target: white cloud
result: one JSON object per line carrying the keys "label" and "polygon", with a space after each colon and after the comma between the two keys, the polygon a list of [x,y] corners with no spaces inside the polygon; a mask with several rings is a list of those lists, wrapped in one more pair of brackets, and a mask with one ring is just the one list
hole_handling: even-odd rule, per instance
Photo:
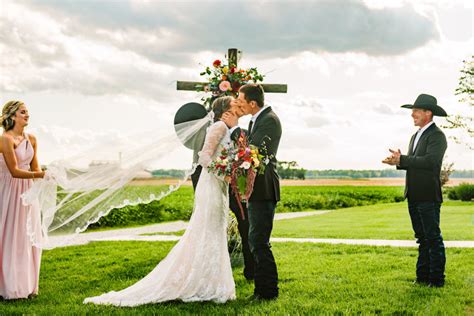
{"label": "white cloud", "polygon": [[379,104],[373,107],[373,108],[375,112],[380,114],[387,115],[399,115],[403,114],[401,110],[400,110],[395,111],[395,109],[385,104]]}
{"label": "white cloud", "polygon": [[[41,1],[24,1],[39,10],[58,17],[68,16],[66,29],[72,32],[107,41],[118,47],[132,50],[156,61],[166,59],[177,54],[189,55],[192,51],[198,51],[213,47],[224,49],[233,44],[246,50],[252,48],[253,53],[260,54],[266,57],[275,56],[288,56],[301,51],[313,51],[344,52],[353,51],[364,52],[370,55],[394,55],[403,53],[423,45],[430,40],[439,38],[432,16],[423,15],[416,11],[413,6],[405,3],[396,7],[370,8],[360,1],[351,0],[286,2],[250,1],[234,2],[227,7],[216,1],[208,1],[191,4],[187,1],[167,2],[149,1],[90,1],[86,3],[74,1],[42,0]],[[216,15],[216,7],[220,8]]]}
{"label": "white cloud", "polygon": [[[139,0],[115,1],[22,0],[17,2],[2,1],[0,28],[0,82],[1,100],[22,99],[26,101],[32,115],[30,131],[39,134],[40,160],[49,161],[77,150],[82,144],[111,139],[118,136],[161,127],[164,133],[172,133],[172,118],[179,106],[187,102],[200,100],[200,94],[175,90],[175,80],[200,80],[199,73],[202,67],[223,56],[229,47],[237,47],[245,52],[239,64],[243,67],[255,66],[266,75],[266,83],[288,83],[288,94],[267,94],[267,104],[272,105],[282,121],[283,133],[278,159],[297,160],[305,168],[385,168],[380,163],[389,147],[406,149],[409,137],[415,131],[408,111],[400,109],[400,105],[414,101],[419,92],[434,94],[448,113],[469,113],[470,109],[458,103],[453,93],[457,83],[462,60],[471,55],[474,41],[469,30],[464,27],[470,20],[460,13],[460,27],[444,5],[459,13],[462,8],[449,1],[422,0],[418,1],[330,1],[272,2],[268,1],[236,2],[228,6],[219,4],[219,15],[215,14],[216,2],[202,2],[191,6],[188,1],[164,2]],[[190,166],[191,152],[183,149],[162,163],[168,167],[184,168]],[[449,150],[458,168],[470,166],[469,151],[450,142]],[[460,32],[459,38],[449,38],[448,32]],[[245,117],[240,124],[246,127],[249,118]]]}
{"label": "white cloud", "polygon": [[[83,38],[64,35],[62,24],[45,15],[39,14],[23,6],[10,3],[6,3],[2,22],[0,52],[8,58],[2,58],[2,74],[0,88],[6,92],[46,91],[51,90],[71,91],[88,95],[124,94],[145,96],[151,99],[165,99],[168,91],[166,86],[173,78],[177,71],[175,67],[169,65],[152,62],[132,51],[119,49],[111,45]],[[21,15],[23,19],[17,19]]]}

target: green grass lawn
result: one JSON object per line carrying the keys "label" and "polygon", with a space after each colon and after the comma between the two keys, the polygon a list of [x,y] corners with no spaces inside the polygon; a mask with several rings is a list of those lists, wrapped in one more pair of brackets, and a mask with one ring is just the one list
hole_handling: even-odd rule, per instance
{"label": "green grass lawn", "polygon": [[147,305],[134,308],[122,308],[81,304],[84,298],[97,295],[110,290],[119,290],[134,283],[151,271],[158,262],[164,258],[174,244],[170,242],[97,242],[88,245],[56,249],[44,252],[40,285],[40,295],[33,300],[0,301],[0,314],[68,315],[73,314],[112,314],[117,315],[157,314],[164,315],[200,314],[294,315],[301,314],[371,314],[424,315],[444,314],[453,315],[472,314],[474,310],[474,275],[472,271],[474,264],[474,249],[447,249],[447,279],[445,288],[435,289],[410,284],[414,277],[414,269],[417,251],[413,248],[407,248],[283,243],[275,244],[273,248],[279,270],[280,299],[269,302],[250,302],[245,298],[252,293],[253,285],[242,278],[240,266],[234,269],[238,300],[221,305],[212,303],[185,303],[175,302]]}
{"label": "green grass lawn", "polygon": [[[396,239],[409,240],[414,238],[406,203],[391,203],[356,207],[336,210],[325,214],[285,220],[274,221],[273,237],[310,238],[338,238],[361,239]],[[474,203],[450,201],[443,204],[441,214],[441,228],[445,240],[474,240]],[[176,232],[143,234],[146,235],[182,235],[184,230]]]}
{"label": "green grass lawn", "polygon": [[[414,238],[406,202],[400,203],[382,204],[367,206],[339,209],[326,214],[279,221],[274,221],[273,237],[325,238],[375,239],[400,239],[405,240]],[[445,240],[474,240],[474,202],[468,202],[448,201],[443,204],[441,210],[441,230]]]}

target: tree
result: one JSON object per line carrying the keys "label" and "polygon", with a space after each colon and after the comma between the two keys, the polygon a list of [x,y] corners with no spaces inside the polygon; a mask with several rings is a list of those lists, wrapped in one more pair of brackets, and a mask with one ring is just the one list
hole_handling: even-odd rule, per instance
{"label": "tree", "polygon": [[443,162],[442,169],[440,175],[441,186],[443,186],[449,182],[449,178],[454,171],[453,168],[454,163]]}
{"label": "tree", "polygon": [[296,179],[305,180],[305,178],[306,170],[302,168],[296,168],[298,165],[296,161],[279,161],[277,165],[277,169],[278,173],[282,179]]}
{"label": "tree", "polygon": [[[455,95],[460,96],[459,102],[465,103],[474,108],[474,55],[468,60],[463,60],[463,67],[461,70],[461,76],[459,80],[458,86],[455,91]],[[474,118],[471,116],[464,116],[457,114],[459,115],[451,115],[446,118],[448,125],[442,126],[446,128],[463,130],[463,135],[467,135],[468,142],[462,141],[463,136],[460,138],[456,137],[451,137],[458,143],[465,143],[471,150],[474,149],[472,139],[474,136],[474,129],[473,124]]]}

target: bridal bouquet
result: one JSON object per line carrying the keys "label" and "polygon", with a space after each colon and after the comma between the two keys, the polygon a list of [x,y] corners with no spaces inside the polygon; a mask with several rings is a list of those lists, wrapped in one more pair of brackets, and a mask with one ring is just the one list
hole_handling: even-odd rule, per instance
{"label": "bridal bouquet", "polygon": [[234,159],[235,153],[235,148],[230,147],[222,147],[220,152],[213,161],[212,160],[208,167],[208,171],[215,174],[219,176],[231,176],[232,172],[232,163]]}
{"label": "bridal bouquet", "polygon": [[264,75],[260,74],[255,67],[247,69],[239,69],[233,65],[224,64],[221,60],[214,60],[212,67],[208,66],[200,75],[206,77],[207,84],[197,86],[198,92],[211,92],[213,96],[201,99],[207,104],[210,105],[212,99],[218,97],[226,95],[236,95],[241,86],[248,83],[257,83],[263,81]]}
{"label": "bridal bouquet", "polygon": [[245,218],[241,202],[247,202],[249,199],[253,191],[255,179],[258,174],[263,174],[265,170],[266,165],[269,161],[269,158],[262,154],[258,147],[248,144],[248,140],[245,134],[242,132],[236,144],[236,148],[231,170],[231,180],[230,184],[233,192],[240,207],[243,219]]}

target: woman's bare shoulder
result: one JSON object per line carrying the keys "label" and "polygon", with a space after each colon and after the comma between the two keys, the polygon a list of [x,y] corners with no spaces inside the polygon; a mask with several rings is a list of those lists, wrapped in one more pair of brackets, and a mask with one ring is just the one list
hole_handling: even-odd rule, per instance
{"label": "woman's bare shoulder", "polygon": [[28,133],[27,135],[30,140],[33,144],[36,144],[37,140],[36,137],[32,134]]}
{"label": "woman's bare shoulder", "polygon": [[8,146],[10,146],[14,147],[14,140],[12,136],[6,133],[2,133],[4,134],[0,134],[0,153],[2,153],[4,152],[4,148],[8,148]]}
{"label": "woman's bare shoulder", "polygon": [[10,134],[4,133],[0,135],[0,144],[7,143],[7,144],[12,143],[14,143],[14,138]]}

